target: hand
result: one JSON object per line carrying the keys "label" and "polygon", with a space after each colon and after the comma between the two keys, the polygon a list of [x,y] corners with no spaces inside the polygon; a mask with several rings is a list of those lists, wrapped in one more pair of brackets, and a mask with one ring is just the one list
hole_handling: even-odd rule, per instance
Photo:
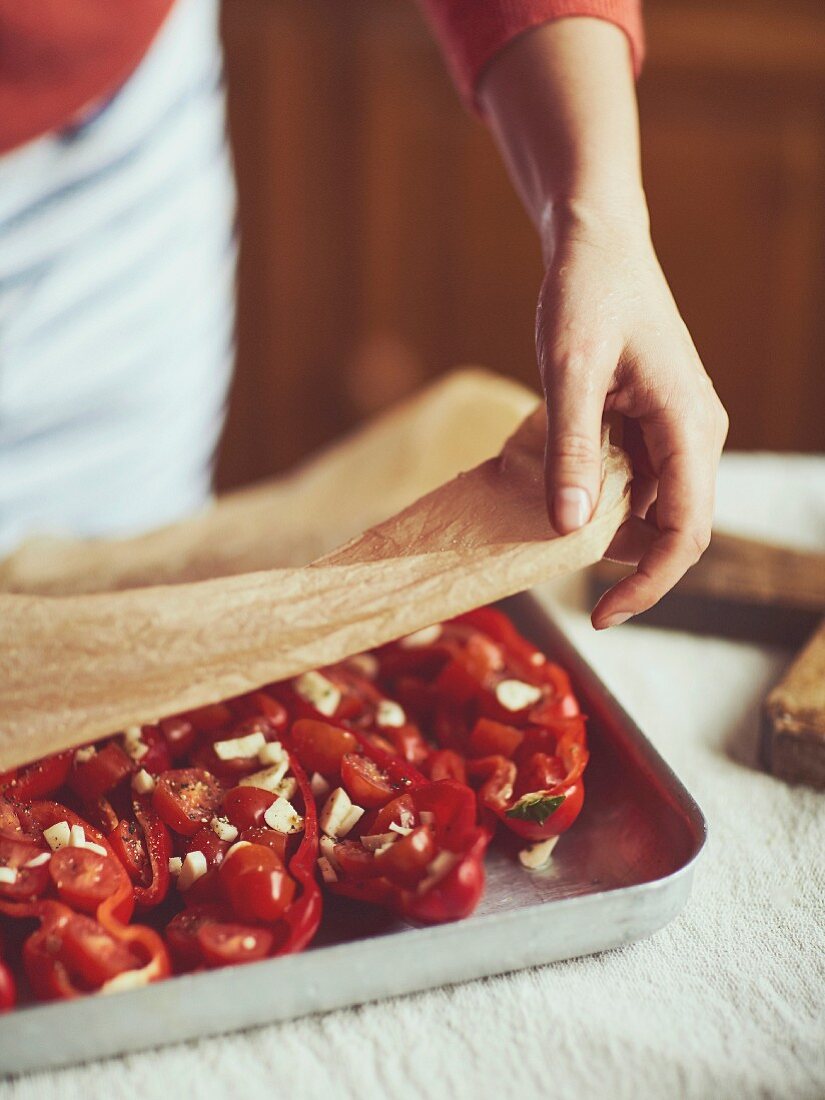
{"label": "hand", "polygon": [[549,516],[557,530],[566,534],[586,523],[599,496],[601,480],[601,429],[603,413],[620,413],[625,419],[624,445],[634,464],[631,498],[633,518],[621,528],[606,555],[638,566],[600,599],[591,617],[597,630],[618,624],[654,605],[699,558],[710,540],[716,472],[729,421],[681,318],[653,250],[644,213],[605,215],[573,204],[562,211],[554,208],[542,229],[546,268],[538,305],[536,333],[537,356],[548,407],[546,479]]}

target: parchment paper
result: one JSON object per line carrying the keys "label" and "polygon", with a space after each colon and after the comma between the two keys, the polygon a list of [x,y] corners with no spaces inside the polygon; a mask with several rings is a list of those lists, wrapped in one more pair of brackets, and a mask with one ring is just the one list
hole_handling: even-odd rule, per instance
{"label": "parchment paper", "polygon": [[[629,511],[627,458],[604,439],[602,492],[591,523],[571,535],[557,536],[547,520],[543,496],[544,412],[531,392],[475,371],[439,385],[281,483],[238,496],[199,519],[138,540],[59,547],[40,543],[9,560],[2,569],[3,583],[19,592],[0,596],[0,769],[137,724],[226,697],[326,664],[598,560]],[[380,523],[313,563],[227,575],[239,566],[296,560],[366,517]],[[490,455],[526,412],[530,414],[497,455],[420,497],[391,518],[382,518],[420,489],[453,474],[467,456],[495,439]],[[27,586],[36,591],[88,593],[81,595],[32,595],[18,591]],[[214,579],[183,583],[168,582],[211,573]],[[163,583],[134,588],[150,578]]]}

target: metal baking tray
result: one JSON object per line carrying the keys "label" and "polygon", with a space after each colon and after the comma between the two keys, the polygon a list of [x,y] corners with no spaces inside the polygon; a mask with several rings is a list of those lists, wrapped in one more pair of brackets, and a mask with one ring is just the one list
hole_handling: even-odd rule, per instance
{"label": "metal baking tray", "polygon": [[344,900],[326,903],[325,919],[315,943],[302,954],[174,978],[134,991],[19,1009],[0,1020],[0,1076],[51,1068],[292,1018],[593,953],[648,936],[674,919],[688,899],[696,860],[706,840],[706,820],[685,788],[535,599],[526,593],[501,604],[527,636],[569,670],[589,720],[590,763],[586,774],[587,796],[579,821],[559,842],[549,869],[528,873],[517,863],[515,838],[498,838],[487,857],[487,888],[480,907],[471,918],[455,924],[417,928]]}

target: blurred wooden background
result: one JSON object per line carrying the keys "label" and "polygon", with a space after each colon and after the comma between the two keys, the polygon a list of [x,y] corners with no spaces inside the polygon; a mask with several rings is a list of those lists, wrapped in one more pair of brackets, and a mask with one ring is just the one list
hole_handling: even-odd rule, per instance
{"label": "blurred wooden background", "polygon": [[[481,363],[536,385],[532,321],[541,271],[535,235],[512,192],[486,130],[462,110],[412,0],[224,0],[224,25],[232,134],[240,189],[241,253],[237,376],[219,466],[219,486],[237,485],[285,467],[347,427],[427,379],[459,363]],[[655,240],[678,302],[731,416],[731,447],[815,451],[825,447],[825,5],[819,0],[649,0],[647,14],[649,56],[640,89],[646,179]]]}

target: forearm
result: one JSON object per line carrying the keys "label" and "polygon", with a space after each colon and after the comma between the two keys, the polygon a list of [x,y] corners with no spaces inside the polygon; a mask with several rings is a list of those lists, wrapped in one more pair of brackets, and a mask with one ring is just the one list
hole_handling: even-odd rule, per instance
{"label": "forearm", "polygon": [[496,56],[481,78],[477,99],[485,112],[516,187],[547,248],[548,236],[560,219],[614,217],[647,220],[641,176],[638,125],[633,72],[627,36],[617,27],[596,18],[567,18],[545,24],[518,37]]}

